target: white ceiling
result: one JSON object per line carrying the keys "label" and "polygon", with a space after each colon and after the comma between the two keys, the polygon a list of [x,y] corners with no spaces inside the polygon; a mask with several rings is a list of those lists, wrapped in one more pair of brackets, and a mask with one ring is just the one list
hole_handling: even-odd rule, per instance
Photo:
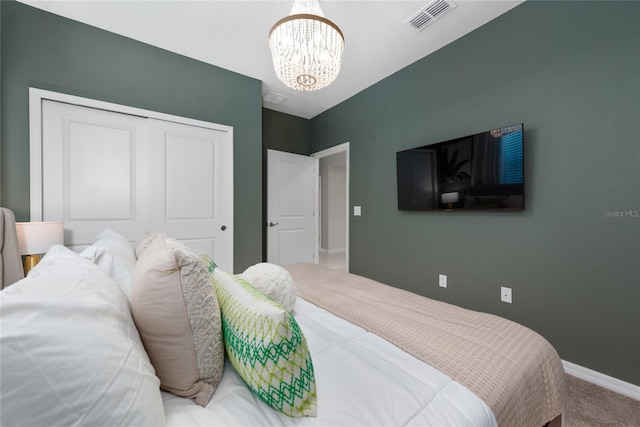
{"label": "white ceiling", "polygon": [[263,95],[269,92],[286,97],[285,101],[278,105],[264,102],[266,108],[306,118],[311,118],[336,105],[388,76],[474,30],[519,4],[525,0],[453,0],[457,6],[418,33],[404,22],[432,0],[406,1],[388,1],[326,0],[320,2],[326,16],[340,27],[345,37],[345,49],[341,71],[336,81],[327,88],[311,92],[302,92],[287,88],[277,78],[273,69],[267,40],[269,31],[275,22],[290,13],[293,0],[235,1],[206,0],[200,1],[111,0],[40,1],[20,0],[26,4],[208,63],[263,81]]}

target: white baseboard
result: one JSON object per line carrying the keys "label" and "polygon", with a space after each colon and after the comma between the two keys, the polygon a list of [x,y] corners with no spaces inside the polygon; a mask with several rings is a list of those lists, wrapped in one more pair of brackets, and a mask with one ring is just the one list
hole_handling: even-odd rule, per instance
{"label": "white baseboard", "polygon": [[347,251],[344,248],[340,249],[328,249],[320,248],[319,251],[321,253],[326,253],[330,254],[339,253],[343,253]]}
{"label": "white baseboard", "polygon": [[566,373],[581,379],[636,400],[640,400],[640,386],[638,386],[598,372],[564,360],[561,360]]}

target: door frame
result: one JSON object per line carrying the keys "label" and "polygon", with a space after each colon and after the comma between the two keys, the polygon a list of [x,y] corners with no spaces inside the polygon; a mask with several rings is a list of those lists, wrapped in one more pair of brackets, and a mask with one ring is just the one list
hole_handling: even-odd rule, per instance
{"label": "door frame", "polygon": [[[349,191],[350,185],[350,142],[347,142],[328,148],[312,154],[310,156],[319,160],[325,157],[345,152],[346,173],[345,186],[345,253],[345,271],[349,272],[350,248],[349,241],[350,199],[350,195]],[[319,236],[321,215],[317,215],[316,231],[316,235]],[[319,193],[316,198],[317,202],[316,211],[319,211],[319,198],[323,196]],[[318,166],[316,169],[316,179],[319,180],[320,171]],[[316,244],[319,248],[320,244],[319,240],[316,238]]]}
{"label": "door frame", "polygon": [[[29,92],[29,119],[30,179],[30,221],[42,221],[43,216],[42,195],[43,190],[42,181],[42,100],[49,100],[131,115],[162,120],[223,131],[228,133],[231,145],[231,155],[233,160],[233,127],[159,112],[72,95],[30,87]],[[235,217],[232,205],[231,210],[231,221]],[[232,160],[230,175],[234,176]],[[233,178],[231,192],[233,198]]]}

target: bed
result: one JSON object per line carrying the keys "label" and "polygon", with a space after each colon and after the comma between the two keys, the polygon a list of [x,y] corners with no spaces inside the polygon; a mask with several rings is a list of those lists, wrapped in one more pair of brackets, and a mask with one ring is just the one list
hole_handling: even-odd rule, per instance
{"label": "bed", "polygon": [[[188,264],[194,255],[182,248],[188,256],[174,256],[178,244],[165,236],[147,236],[135,249],[126,239],[107,229],[80,255],[62,246],[54,246],[28,276],[0,292],[1,387],[0,420],[1,425],[106,425],[228,426],[263,425],[327,426],[349,425],[480,426],[542,426],[550,422],[560,424],[564,405],[564,373],[559,357],[551,345],[537,333],[508,320],[429,299],[358,276],[307,263],[278,267],[293,282],[295,294],[289,311],[265,290],[242,277],[219,271],[207,256]],[[236,343],[230,327],[251,317],[244,310],[233,319],[237,303],[247,296],[235,292],[246,292],[271,314],[286,323],[307,353],[301,353],[312,369],[291,371],[307,388],[305,412],[285,414],[252,387],[253,360],[244,367],[235,364],[250,352]],[[202,327],[212,315],[216,306],[223,326],[208,335]],[[166,265],[159,269],[157,252],[168,256],[173,272],[168,276]],[[162,281],[170,278],[183,284],[154,301],[168,286]],[[208,284],[187,293],[185,282],[206,279]],[[165,276],[152,277],[144,291],[139,284],[150,270]],[[283,396],[292,405],[305,393],[296,388],[295,396]],[[172,352],[158,355],[158,347],[180,344]],[[209,348],[226,349],[214,363]],[[180,343],[181,338],[187,331],[190,339]],[[184,379],[195,374],[196,382]]]}

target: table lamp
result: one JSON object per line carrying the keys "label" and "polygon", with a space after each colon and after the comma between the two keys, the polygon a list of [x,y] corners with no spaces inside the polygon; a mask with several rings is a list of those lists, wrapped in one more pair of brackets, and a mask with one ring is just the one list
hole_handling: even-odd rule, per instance
{"label": "table lamp", "polygon": [[443,193],[441,196],[442,203],[447,205],[447,210],[452,210],[452,205],[453,203],[457,203],[459,198],[459,193],[457,192],[451,192],[449,193]]}
{"label": "table lamp", "polygon": [[64,243],[64,228],[62,222],[17,222],[16,226],[19,250],[21,255],[25,255],[23,266],[25,275],[40,261],[41,255],[47,252],[52,245]]}

